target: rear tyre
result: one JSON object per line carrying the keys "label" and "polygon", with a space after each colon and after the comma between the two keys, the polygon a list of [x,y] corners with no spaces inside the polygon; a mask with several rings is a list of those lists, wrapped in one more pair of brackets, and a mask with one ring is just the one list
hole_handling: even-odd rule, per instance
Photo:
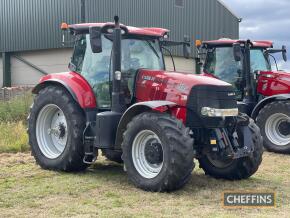
{"label": "rear tyre", "polygon": [[213,160],[209,154],[203,156],[199,161],[200,167],[204,170],[205,174],[213,177],[218,179],[239,180],[248,178],[254,174],[258,169],[262,161],[263,147],[263,141],[259,129],[252,119],[249,125],[249,129],[251,130],[254,144],[254,153],[250,156],[241,158],[233,160],[231,159],[223,159]]}
{"label": "rear tyre", "polygon": [[120,151],[111,150],[107,149],[103,149],[102,152],[103,154],[108,160],[119,163],[123,163],[122,156],[122,152]]}
{"label": "rear tyre", "polygon": [[264,139],[264,146],[267,150],[278,153],[284,153],[290,154],[290,101],[277,101],[268,104],[263,108],[262,108],[257,117],[257,125],[261,128],[261,133]]}
{"label": "rear tyre", "polygon": [[130,180],[134,183],[134,185],[144,190],[157,192],[172,191],[180,188],[187,183],[191,176],[192,171],[194,167],[193,158],[193,139],[189,136],[189,131],[182,123],[174,117],[167,114],[149,112],[145,112],[137,116],[128,124],[126,132],[124,134],[124,138],[122,146],[123,150],[123,158],[126,170]]}
{"label": "rear tyre", "polygon": [[67,91],[60,87],[54,86],[48,86],[40,91],[39,93],[35,98],[33,106],[32,106],[28,120],[28,127],[29,141],[33,155],[36,161],[41,167],[45,169],[65,171],[80,171],[84,170],[89,166],[83,162],[84,154],[84,150],[82,137],[85,126],[85,118],[82,110]]}

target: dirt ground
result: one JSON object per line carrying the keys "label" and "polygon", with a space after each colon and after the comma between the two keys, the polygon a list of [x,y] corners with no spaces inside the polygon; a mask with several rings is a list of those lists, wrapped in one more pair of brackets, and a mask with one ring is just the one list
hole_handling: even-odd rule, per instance
{"label": "dirt ground", "polygon": [[[204,175],[203,171],[197,168],[193,171],[191,181],[181,190],[171,193],[149,193],[135,188],[128,180],[122,166],[102,159],[84,173],[72,174],[41,170],[39,166],[35,165],[34,159],[27,153],[19,153],[17,154],[0,154],[0,217],[281,217],[289,217],[290,211],[290,155],[279,155],[271,153],[265,153],[263,163],[259,170],[254,176],[247,180],[231,182],[232,181],[217,180]],[[227,190],[277,191],[277,208],[267,209],[224,209],[221,205],[222,192]]]}

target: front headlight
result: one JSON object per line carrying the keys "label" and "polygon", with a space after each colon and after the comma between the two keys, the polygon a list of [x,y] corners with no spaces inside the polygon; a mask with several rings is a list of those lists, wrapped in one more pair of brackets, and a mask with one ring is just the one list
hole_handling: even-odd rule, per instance
{"label": "front headlight", "polygon": [[238,108],[224,109],[219,109],[207,107],[203,107],[201,110],[201,114],[204,116],[213,117],[225,117],[238,116],[239,110],[238,112]]}

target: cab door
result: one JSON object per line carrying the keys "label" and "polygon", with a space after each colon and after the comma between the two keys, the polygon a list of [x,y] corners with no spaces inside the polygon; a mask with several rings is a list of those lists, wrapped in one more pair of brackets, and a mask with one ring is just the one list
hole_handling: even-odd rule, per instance
{"label": "cab door", "polygon": [[103,36],[102,37],[102,53],[93,53],[91,48],[89,35],[82,35],[75,45],[73,57],[70,65],[74,68],[73,70],[79,73],[88,81],[92,88],[94,92],[97,101],[97,105],[98,109],[111,109],[111,100],[110,81],[111,61],[112,45],[112,41]]}

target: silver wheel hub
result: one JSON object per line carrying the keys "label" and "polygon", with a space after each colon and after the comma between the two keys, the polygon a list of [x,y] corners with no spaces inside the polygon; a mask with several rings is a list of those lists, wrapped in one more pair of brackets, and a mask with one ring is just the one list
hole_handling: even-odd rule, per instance
{"label": "silver wheel hub", "polygon": [[284,146],[289,144],[290,142],[290,117],[289,117],[285,114],[281,113],[277,113],[272,115],[267,119],[267,120],[265,124],[265,133],[268,139],[274,144],[280,146]]}
{"label": "silver wheel hub", "polygon": [[163,149],[162,144],[159,138],[153,131],[147,130],[143,130],[137,134],[133,142],[132,147],[132,159],[135,167],[138,172],[141,176],[145,178],[150,179],[154,178],[160,173],[163,166]]}
{"label": "silver wheel hub", "polygon": [[63,112],[59,107],[53,104],[49,104],[42,108],[39,113],[37,118],[36,125],[36,136],[39,147],[43,155],[50,159],[54,159],[60,156],[63,152],[66,146],[67,142],[67,122]]}

